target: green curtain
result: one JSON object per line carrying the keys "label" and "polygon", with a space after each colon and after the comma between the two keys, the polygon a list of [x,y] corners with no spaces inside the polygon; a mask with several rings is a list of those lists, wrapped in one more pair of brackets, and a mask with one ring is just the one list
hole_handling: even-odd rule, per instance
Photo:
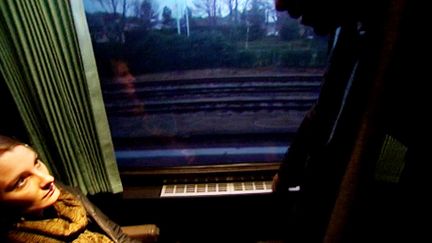
{"label": "green curtain", "polygon": [[78,186],[86,193],[111,192],[115,193],[123,191],[116,162],[94,58],[81,0],[0,0],[0,71],[17,105],[34,147],[46,161],[54,174],[62,181],[67,184]]}

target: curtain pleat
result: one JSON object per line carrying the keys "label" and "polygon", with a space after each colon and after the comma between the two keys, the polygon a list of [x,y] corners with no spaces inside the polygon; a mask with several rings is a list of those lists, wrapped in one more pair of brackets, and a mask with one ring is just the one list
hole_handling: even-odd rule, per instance
{"label": "curtain pleat", "polygon": [[0,29],[1,72],[14,98],[34,146],[48,164],[53,173],[63,182],[80,187],[83,191],[93,194],[99,192],[121,192],[122,187],[116,162],[93,53],[86,23],[83,17],[77,20],[76,16],[85,16],[80,0],[10,0],[1,0],[0,5],[1,20]]}

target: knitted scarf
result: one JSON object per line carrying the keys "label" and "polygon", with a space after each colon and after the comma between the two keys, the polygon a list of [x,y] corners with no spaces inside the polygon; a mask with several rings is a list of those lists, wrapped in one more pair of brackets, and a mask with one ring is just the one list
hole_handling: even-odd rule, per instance
{"label": "knitted scarf", "polygon": [[106,236],[99,233],[89,231],[87,228],[88,223],[86,211],[81,202],[73,195],[65,190],[61,189],[61,193],[57,201],[53,205],[54,209],[58,216],[52,218],[32,220],[22,220],[14,225],[14,227],[8,232],[8,237],[11,242],[21,242],[25,243],[36,242],[52,243],[69,242],[77,243],[92,242],[99,242],[103,243],[108,242],[113,242]]}

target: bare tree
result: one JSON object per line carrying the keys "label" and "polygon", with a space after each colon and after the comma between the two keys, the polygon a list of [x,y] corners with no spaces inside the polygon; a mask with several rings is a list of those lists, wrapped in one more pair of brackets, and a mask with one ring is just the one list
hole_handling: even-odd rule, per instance
{"label": "bare tree", "polygon": [[105,23],[111,28],[110,32],[112,37],[110,39],[115,42],[121,42],[125,39],[123,37],[123,33],[126,23],[126,14],[130,5],[128,0],[92,0],[98,3],[104,10],[109,15],[111,15],[111,19],[110,23]]}
{"label": "bare tree", "polygon": [[196,12],[199,14],[206,14],[208,18],[210,26],[211,25],[215,25],[216,23],[217,11],[218,7],[217,0],[194,0],[194,4]]}
{"label": "bare tree", "polygon": [[165,6],[163,9],[162,14],[162,24],[164,28],[169,28],[174,26],[174,22],[175,20],[172,15],[172,11],[169,7]]}
{"label": "bare tree", "polygon": [[127,0],[123,0],[122,7],[122,20],[124,21],[126,18],[126,14],[130,5]]}
{"label": "bare tree", "polygon": [[[97,2],[104,10],[105,12],[112,13],[115,17],[121,10],[121,16],[124,18],[130,7],[130,0],[92,0],[93,2]],[[137,1],[140,1],[138,0],[134,0],[132,3],[132,4]]]}
{"label": "bare tree", "polygon": [[[112,12],[115,16],[117,13],[117,11],[119,3],[121,0],[92,0],[95,2],[99,3],[101,7],[106,11],[104,12]],[[123,0],[124,1],[126,0]]]}
{"label": "bare tree", "polygon": [[142,0],[133,0],[131,3],[132,12],[132,16],[133,16],[138,18],[139,16],[140,11],[140,7]]}
{"label": "bare tree", "polygon": [[149,0],[142,0],[139,6],[138,13],[138,17],[142,22],[142,23],[146,29],[150,29],[158,18],[158,6],[156,2],[157,1]]}
{"label": "bare tree", "polygon": [[231,23],[238,24],[239,16],[238,17],[239,5],[239,0],[225,0],[225,3],[228,9],[228,13],[229,19]]}

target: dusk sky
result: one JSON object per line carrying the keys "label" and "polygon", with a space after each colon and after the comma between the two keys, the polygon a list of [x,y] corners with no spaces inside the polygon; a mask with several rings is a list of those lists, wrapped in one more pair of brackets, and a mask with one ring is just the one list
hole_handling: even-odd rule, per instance
{"label": "dusk sky", "polygon": [[[187,6],[193,6],[193,0],[154,0],[159,8],[159,13],[161,13],[163,8],[163,7],[167,6],[168,7],[173,11],[173,15],[175,14],[175,10],[177,5],[180,9],[184,9],[186,5]],[[104,10],[98,2],[97,0],[84,0],[84,3],[86,11],[91,12],[103,11]]]}
{"label": "dusk sky", "polygon": [[[176,9],[179,8],[178,13],[179,15],[183,15],[183,11],[187,5],[188,6],[194,9],[194,3],[193,5],[194,0],[153,0],[157,5],[159,9],[159,14],[161,14],[163,7],[167,6],[168,7],[172,10],[173,16],[174,18],[176,15]],[[104,10],[98,2],[97,0],[84,0],[84,3],[86,11],[91,12],[104,11]],[[245,0],[239,0],[239,4],[241,8],[243,7]],[[273,0],[267,0],[270,4],[274,4]],[[227,12],[227,9],[222,9],[222,12]],[[132,0],[129,1],[132,2]],[[223,0],[218,0],[221,1]]]}

